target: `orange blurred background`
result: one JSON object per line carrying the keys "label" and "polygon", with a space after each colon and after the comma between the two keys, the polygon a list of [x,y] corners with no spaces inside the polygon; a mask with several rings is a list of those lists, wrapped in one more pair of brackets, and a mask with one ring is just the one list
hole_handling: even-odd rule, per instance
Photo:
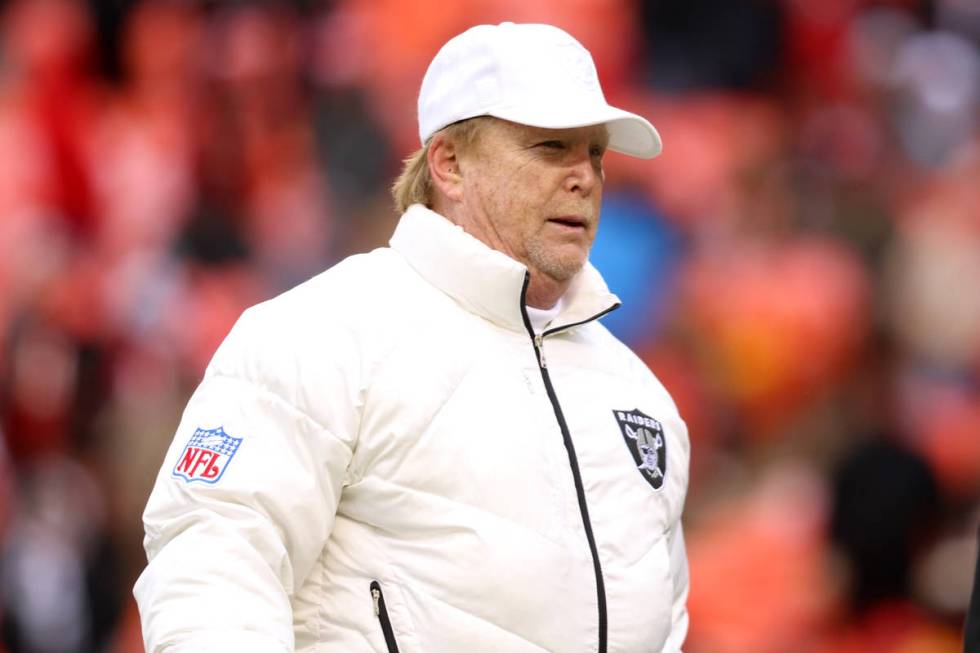
{"label": "orange blurred background", "polygon": [[141,652],[138,617],[130,590],[143,565],[141,511],[183,406],[214,350],[242,309],[282,291],[351,253],[384,245],[397,219],[386,191],[404,157],[418,146],[414,102],[425,66],[445,39],[481,21],[551,22],[570,31],[593,52],[608,99],[649,117],[663,135],[665,154],[650,162],[609,155],[602,224],[592,259],[625,303],[605,323],[644,357],[675,397],[691,430],[692,480],[685,516],[692,580],[688,653],[942,653],[959,651],[980,518],[980,5],[970,0],[649,0],[335,0],[331,2],[6,0],[0,3],[0,653]]}

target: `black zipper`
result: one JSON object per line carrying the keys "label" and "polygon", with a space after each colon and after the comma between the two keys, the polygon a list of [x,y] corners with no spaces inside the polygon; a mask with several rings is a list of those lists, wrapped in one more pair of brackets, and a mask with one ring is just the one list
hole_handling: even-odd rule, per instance
{"label": "black zipper", "polygon": [[618,303],[585,320],[545,331],[539,336],[535,334],[526,311],[526,294],[531,276],[526,272],[520,300],[522,315],[525,327],[531,339],[542,378],[560,428],[572,473],[581,515],[593,562],[595,576],[598,608],[598,628],[599,632],[598,653],[606,653],[608,634],[606,596],[600,560],[588,510],[584,488],[573,442],[547,368],[547,364],[543,354],[543,337],[592,321],[618,308]]}
{"label": "black zipper", "polygon": [[384,639],[389,653],[398,653],[398,648],[390,621],[383,595],[379,581],[373,580],[370,584],[370,588],[375,614],[378,618],[380,623]]}

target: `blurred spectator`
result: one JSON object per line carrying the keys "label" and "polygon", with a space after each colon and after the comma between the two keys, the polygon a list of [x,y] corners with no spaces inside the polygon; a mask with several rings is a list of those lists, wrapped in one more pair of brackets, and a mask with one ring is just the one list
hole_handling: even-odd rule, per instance
{"label": "blurred spectator", "polygon": [[857,448],[839,467],[835,476],[834,516],[831,533],[845,563],[849,616],[828,638],[822,650],[847,652],[871,650],[896,653],[902,651],[958,652],[961,648],[955,631],[913,602],[911,571],[916,560],[922,557],[935,535],[939,514],[939,495],[934,477],[925,461],[878,435]]}
{"label": "blurred spectator", "polygon": [[675,290],[677,264],[683,253],[681,240],[675,230],[649,204],[641,194],[631,191],[617,191],[611,188],[605,194],[602,207],[602,228],[599,232],[590,255],[591,262],[602,270],[604,279],[613,288],[624,304],[604,320],[604,324],[629,345],[638,347],[655,338],[667,320],[666,311]]}
{"label": "blurred spectator", "polygon": [[711,246],[691,257],[684,297],[688,328],[693,330],[702,347],[706,371],[738,410],[744,437],[759,439],[778,437],[794,417],[831,391],[847,371],[864,336],[867,306],[867,282],[864,271],[849,251],[833,241],[800,236],[789,241],[755,239],[740,243],[735,237],[726,242],[723,252]]}
{"label": "blurred spectator", "polygon": [[896,55],[891,81],[898,96],[894,104],[894,115],[901,143],[912,161],[924,165],[939,165],[948,160],[962,144],[975,138],[978,119],[977,107],[980,102],[980,55],[975,45],[953,33],[935,32],[913,35],[905,40]]}
{"label": "blurred spectator", "polygon": [[670,91],[687,91],[705,88],[747,89],[761,87],[773,82],[777,72],[783,47],[782,14],[779,3],[763,3],[741,0],[670,0],[642,4],[642,15],[647,52],[649,81],[654,88]]}
{"label": "blurred spectator", "polygon": [[849,592],[854,609],[863,612],[882,602],[903,598],[909,594],[911,561],[927,545],[938,515],[938,494],[934,477],[924,460],[907,452],[880,436],[860,446],[842,463],[835,476],[833,516],[831,534],[848,562]]}
{"label": "blurred spectator", "polygon": [[778,653],[801,650],[805,643],[814,641],[833,613],[837,581],[824,552],[829,508],[828,487],[812,468],[787,460],[762,473],[755,485],[723,499],[702,514],[688,542],[691,576],[690,612],[700,617],[691,627],[688,649],[718,653]]}
{"label": "blurred spectator", "polygon": [[[85,164],[87,130],[97,115],[100,89],[91,67],[92,48],[94,36],[90,17],[82,4],[75,0],[14,0],[4,10],[0,27],[4,57],[3,86],[0,93],[10,118],[36,130],[37,146],[43,154],[43,185],[37,198],[69,225],[75,235],[88,236],[94,228],[97,217],[93,206],[90,173]],[[18,150],[6,151],[5,156],[17,156]]]}
{"label": "blurred spectator", "polygon": [[113,553],[104,534],[105,516],[98,488],[82,467],[63,459],[54,458],[23,469],[14,506],[14,513],[0,553],[0,586],[3,590],[3,637],[12,652],[78,653],[101,649],[113,629],[124,589],[120,585],[113,560]]}

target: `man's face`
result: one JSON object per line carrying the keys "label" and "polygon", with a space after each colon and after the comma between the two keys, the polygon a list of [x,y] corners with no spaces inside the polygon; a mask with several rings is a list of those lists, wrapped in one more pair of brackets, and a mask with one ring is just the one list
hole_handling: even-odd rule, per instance
{"label": "man's face", "polygon": [[559,130],[530,127],[494,119],[482,125],[473,145],[458,155],[463,179],[463,202],[460,224],[470,233],[490,246],[525,264],[533,274],[543,275],[559,282],[567,281],[581,269],[586,260],[597,230],[603,182],[602,159],[609,139],[603,125]]}

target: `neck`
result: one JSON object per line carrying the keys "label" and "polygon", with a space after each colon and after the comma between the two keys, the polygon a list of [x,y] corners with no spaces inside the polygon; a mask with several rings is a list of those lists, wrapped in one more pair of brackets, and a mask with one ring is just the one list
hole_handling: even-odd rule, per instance
{"label": "neck", "polygon": [[571,280],[563,281],[558,281],[531,269],[530,274],[530,280],[525,297],[525,303],[532,307],[546,310],[552,308],[565,293],[570,285]]}
{"label": "neck", "polygon": [[[520,261],[529,267],[530,280],[525,297],[525,303],[532,307],[547,310],[554,306],[565,293],[571,284],[571,278],[561,281],[547,275],[535,269],[527,261]],[[462,213],[459,203],[448,202],[443,195],[437,193],[433,203],[432,210],[440,214],[451,222],[461,227],[468,233],[490,247],[506,254],[501,247],[495,245],[490,237]]]}

